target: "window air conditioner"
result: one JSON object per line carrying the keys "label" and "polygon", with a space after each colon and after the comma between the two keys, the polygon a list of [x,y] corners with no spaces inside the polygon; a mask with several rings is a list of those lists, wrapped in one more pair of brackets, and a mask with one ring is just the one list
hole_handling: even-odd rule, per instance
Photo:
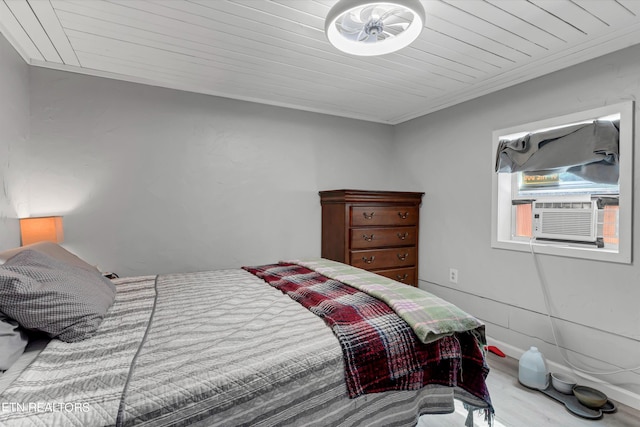
{"label": "window air conditioner", "polygon": [[532,233],[534,238],[539,239],[548,239],[585,242],[597,242],[599,237],[598,232],[598,209],[596,201],[563,202],[534,201],[532,209]]}

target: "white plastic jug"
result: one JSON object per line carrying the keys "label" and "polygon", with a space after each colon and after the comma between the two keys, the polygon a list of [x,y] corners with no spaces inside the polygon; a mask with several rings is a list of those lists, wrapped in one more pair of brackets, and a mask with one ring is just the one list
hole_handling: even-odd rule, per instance
{"label": "white plastic jug", "polygon": [[520,383],[528,387],[538,389],[546,389],[548,386],[548,372],[545,360],[541,352],[537,348],[532,346],[529,350],[522,355],[519,361],[519,379]]}

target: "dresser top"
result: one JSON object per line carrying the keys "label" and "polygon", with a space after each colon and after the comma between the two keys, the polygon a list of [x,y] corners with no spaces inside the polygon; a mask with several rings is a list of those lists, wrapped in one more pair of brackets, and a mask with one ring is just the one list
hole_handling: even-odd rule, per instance
{"label": "dresser top", "polygon": [[332,190],[320,191],[321,203],[343,203],[366,202],[382,202],[391,203],[395,202],[404,203],[410,202],[411,203],[420,204],[424,193],[420,192],[385,191],[355,190],[353,189],[342,189],[338,190]]}

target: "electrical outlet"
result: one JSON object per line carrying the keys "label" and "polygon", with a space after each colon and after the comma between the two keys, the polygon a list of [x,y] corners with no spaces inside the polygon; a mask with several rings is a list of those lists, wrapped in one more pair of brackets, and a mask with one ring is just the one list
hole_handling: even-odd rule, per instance
{"label": "electrical outlet", "polygon": [[449,273],[449,281],[453,283],[458,283],[458,270],[454,268],[450,268]]}

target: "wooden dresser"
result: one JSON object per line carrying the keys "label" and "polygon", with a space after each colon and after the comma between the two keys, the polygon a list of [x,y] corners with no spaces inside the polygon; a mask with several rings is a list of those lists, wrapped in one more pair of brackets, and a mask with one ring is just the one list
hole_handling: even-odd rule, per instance
{"label": "wooden dresser", "polygon": [[321,257],[333,260],[371,271],[412,286],[418,286],[418,256],[419,210],[424,193],[387,191],[335,190],[320,192],[322,211],[322,242]]}

